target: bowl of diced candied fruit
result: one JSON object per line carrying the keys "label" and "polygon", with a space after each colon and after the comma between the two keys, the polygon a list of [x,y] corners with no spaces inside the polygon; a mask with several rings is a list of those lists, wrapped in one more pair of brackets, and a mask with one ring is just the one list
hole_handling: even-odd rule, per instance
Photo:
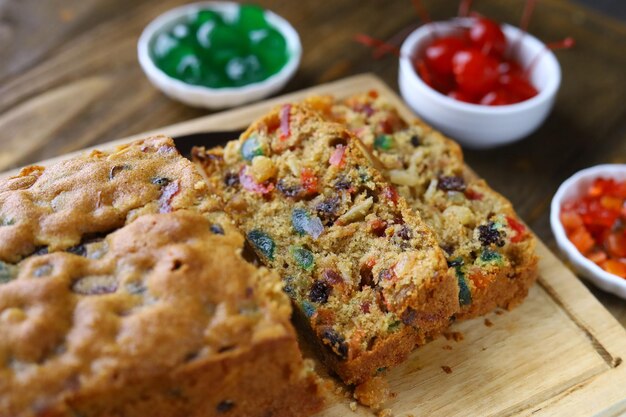
{"label": "bowl of diced candied fruit", "polygon": [[626,299],[626,164],[607,164],[593,167],[580,171],[571,177],[562,184],[552,200],[550,221],[558,246],[578,272],[603,290],[613,293]]}

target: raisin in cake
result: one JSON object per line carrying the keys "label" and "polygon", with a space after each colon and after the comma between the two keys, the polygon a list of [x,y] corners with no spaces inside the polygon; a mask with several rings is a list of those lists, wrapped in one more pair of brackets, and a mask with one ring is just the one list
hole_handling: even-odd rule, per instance
{"label": "raisin in cake", "polygon": [[418,120],[408,125],[391,104],[372,91],[337,102],[329,97],[310,98],[309,103],[330,119],[342,123],[355,133],[382,163],[386,176],[437,235],[440,244],[447,254],[448,263],[458,276],[460,304],[462,308],[458,318],[469,318],[484,314],[497,307],[512,308],[523,300],[537,276],[537,258],[535,254],[535,239],[518,218],[510,202],[489,187],[484,180],[478,178],[464,165],[462,151],[457,144]]}
{"label": "raisin in cake", "polygon": [[430,231],[397,193],[372,166],[362,145],[341,125],[324,121],[317,113],[302,105],[284,105],[252,124],[239,140],[230,142],[224,149],[194,149],[195,160],[205,169],[208,181],[223,196],[226,211],[231,214],[253,248],[265,264],[279,271],[307,334],[316,341],[325,361],[348,384],[359,384],[371,378],[378,370],[401,362],[413,348],[448,326],[450,319],[458,310],[457,283],[454,275],[449,273],[444,255]]}
{"label": "raisin in cake", "polygon": [[300,354],[290,321],[291,307],[276,273],[249,263],[241,256],[245,241],[226,214],[220,211],[195,167],[177,153],[170,138],[156,137],[124,146],[111,153],[96,152],[46,168],[32,167],[0,183],[0,417],[124,417],[251,416],[296,416],[312,414],[321,405],[315,378]]}

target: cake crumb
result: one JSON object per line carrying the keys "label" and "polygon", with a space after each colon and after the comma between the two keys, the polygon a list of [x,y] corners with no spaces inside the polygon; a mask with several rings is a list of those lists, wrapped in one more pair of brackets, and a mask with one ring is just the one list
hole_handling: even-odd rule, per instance
{"label": "cake crumb", "polygon": [[453,350],[452,346],[448,345],[445,345],[441,348],[444,350]]}
{"label": "cake crumb", "polygon": [[491,327],[495,324],[492,322],[487,318],[485,318],[484,321],[485,326],[490,327]]}
{"label": "cake crumb", "polygon": [[387,408],[382,410],[376,415],[379,417],[392,417],[393,415],[393,413],[391,409]]}
{"label": "cake crumb", "polygon": [[456,342],[458,342],[464,340],[464,337],[462,333],[460,332],[444,332],[443,334],[447,341],[448,340],[453,340]]}
{"label": "cake crumb", "polygon": [[390,390],[387,382],[385,378],[378,376],[376,376],[357,386],[354,391],[354,397],[363,405],[376,409],[380,408],[390,397]]}
{"label": "cake crumb", "polygon": [[351,410],[351,411],[356,412],[357,408],[357,402],[355,401],[351,401],[353,402],[350,402],[349,406]]}
{"label": "cake crumb", "polygon": [[497,309],[495,312],[496,315],[500,315],[504,314],[504,311],[500,309]]}
{"label": "cake crumb", "polygon": [[440,367],[442,368],[442,369],[445,373],[450,374],[452,373],[452,368],[448,366],[444,366],[446,365]]}

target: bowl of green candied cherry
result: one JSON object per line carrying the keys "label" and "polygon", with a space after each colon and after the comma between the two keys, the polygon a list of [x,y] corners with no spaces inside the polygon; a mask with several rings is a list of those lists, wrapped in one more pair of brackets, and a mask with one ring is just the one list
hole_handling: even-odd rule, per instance
{"label": "bowl of green candied cherry", "polygon": [[144,30],[138,42],[138,57],[140,65],[151,83],[171,98],[193,106],[214,109],[232,107],[261,99],[279,91],[294,75],[299,65],[302,51],[300,40],[296,30],[284,19],[275,13],[255,5],[230,2],[210,2],[188,4],[171,10],[155,18]]}

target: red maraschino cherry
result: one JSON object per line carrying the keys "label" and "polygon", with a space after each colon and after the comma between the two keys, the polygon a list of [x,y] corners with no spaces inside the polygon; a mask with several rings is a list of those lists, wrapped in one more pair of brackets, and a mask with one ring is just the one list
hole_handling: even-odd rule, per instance
{"label": "red maraschino cherry", "polygon": [[444,75],[452,75],[452,59],[457,52],[466,47],[466,44],[460,39],[456,37],[443,37],[437,39],[426,48],[424,55],[427,66],[434,71]]}
{"label": "red maraschino cherry", "polygon": [[490,54],[500,58],[503,55],[506,48],[506,39],[499,25],[493,21],[483,17],[477,17],[476,20],[469,29],[468,36],[473,45],[485,54]]}
{"label": "red maraschino cherry", "polygon": [[453,71],[458,88],[470,95],[481,96],[495,88],[498,82],[499,73],[498,70],[498,60],[475,49],[470,48],[459,51],[453,56]]}

